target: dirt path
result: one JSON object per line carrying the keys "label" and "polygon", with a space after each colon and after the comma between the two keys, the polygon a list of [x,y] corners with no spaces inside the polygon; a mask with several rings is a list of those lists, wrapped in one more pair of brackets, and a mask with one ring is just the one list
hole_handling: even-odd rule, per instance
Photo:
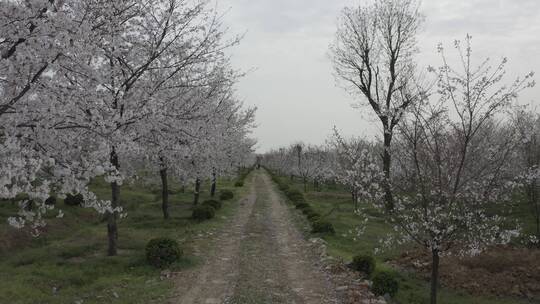
{"label": "dirt path", "polygon": [[264,172],[260,171],[255,173],[250,194],[247,198],[241,201],[242,205],[231,221],[215,239],[214,252],[209,254],[204,266],[190,272],[182,273],[176,280],[177,289],[175,298],[169,303],[200,304],[224,303],[229,304],[285,303],[314,304],[339,303],[333,287],[327,276],[320,268],[318,258],[314,256],[308,243],[293,223],[287,207],[280,199],[269,178]]}

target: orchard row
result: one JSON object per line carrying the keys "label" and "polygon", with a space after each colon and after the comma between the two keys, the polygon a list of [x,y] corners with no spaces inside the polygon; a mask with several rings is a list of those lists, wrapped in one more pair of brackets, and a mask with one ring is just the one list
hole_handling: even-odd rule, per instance
{"label": "orchard row", "polygon": [[[165,219],[169,217],[167,195],[168,175],[199,185],[202,179],[215,179],[219,175],[235,174],[236,169],[249,163],[254,141],[248,137],[253,126],[255,109],[244,107],[235,96],[234,85],[242,75],[231,66],[226,53],[239,42],[239,38],[229,35],[221,24],[220,15],[205,1],[159,0],[92,0],[88,1],[32,0],[3,2],[0,11],[0,199],[20,200],[20,213],[9,220],[12,225],[18,227],[30,226],[36,234],[45,223],[44,214],[54,208],[44,202],[52,195],[64,197],[68,194],[81,194],[84,198],[84,205],[106,215],[109,241],[108,255],[117,255],[117,219],[123,215],[120,199],[122,183],[140,177],[141,172],[159,173],[163,187],[163,213]],[[102,175],[111,187],[111,200],[100,200],[88,188],[90,181]]]}

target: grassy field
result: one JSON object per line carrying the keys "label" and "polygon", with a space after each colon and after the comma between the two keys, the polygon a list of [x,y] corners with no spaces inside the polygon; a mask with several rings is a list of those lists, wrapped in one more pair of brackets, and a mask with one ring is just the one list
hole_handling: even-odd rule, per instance
{"label": "grassy field", "polygon": [[[193,255],[193,249],[205,246],[205,235],[220,228],[227,217],[234,213],[237,199],[245,194],[247,186],[235,189],[233,180],[219,180],[218,190],[226,188],[235,191],[235,199],[226,202],[213,220],[198,223],[190,219],[192,192],[180,193],[178,187],[172,187],[170,198],[171,219],[164,221],[161,211],[159,186],[127,185],[122,187],[121,198],[122,204],[127,212],[127,217],[119,221],[119,255],[115,257],[106,256],[107,239],[106,234],[106,224],[101,216],[92,210],[66,206],[61,201],[57,204],[65,213],[64,218],[50,220],[45,232],[38,238],[32,238],[25,232],[8,227],[6,218],[15,214],[16,208],[13,204],[5,202],[0,203],[0,299],[0,303],[18,304],[27,303],[162,303],[171,293],[173,287],[170,280],[160,280],[160,271],[146,264],[144,247],[149,240],[156,237],[169,237],[177,240],[184,249],[184,257],[172,267],[173,271],[193,267],[202,262]],[[110,194],[109,185],[101,181],[94,181],[92,188],[100,198],[109,198]],[[208,191],[202,191],[201,202],[209,197]],[[209,186],[206,182],[202,190],[208,190]]]}
{"label": "grassy field", "polygon": [[[382,218],[377,217],[377,213],[367,207],[363,206],[361,211],[369,215],[369,220],[365,232],[361,237],[357,237],[354,232],[359,223],[359,219],[353,212],[353,207],[350,195],[341,186],[325,187],[323,191],[318,192],[310,185],[308,192],[305,196],[308,203],[319,213],[334,225],[336,231],[335,235],[324,235],[320,236],[328,243],[328,251],[330,255],[348,262],[357,254],[373,254],[374,249],[380,247],[379,239],[391,232],[391,227],[386,224]],[[393,248],[386,250],[375,256],[378,262],[377,268],[394,271],[397,275],[400,282],[400,289],[395,298],[396,302],[411,304],[429,303],[429,283],[414,273],[396,270],[384,262],[398,257],[404,250],[413,249],[413,245],[397,248]],[[504,298],[472,296],[463,291],[441,288],[439,298],[439,303],[444,304],[518,304],[532,303],[528,301],[515,298]],[[303,184],[297,179],[292,181],[287,177],[278,177],[283,181],[299,191],[303,191]],[[530,220],[526,211],[518,208],[516,216],[522,216],[526,221]]]}

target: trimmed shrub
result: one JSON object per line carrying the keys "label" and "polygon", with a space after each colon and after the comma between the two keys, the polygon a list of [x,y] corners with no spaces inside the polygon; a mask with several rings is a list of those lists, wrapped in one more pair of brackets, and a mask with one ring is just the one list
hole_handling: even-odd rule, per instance
{"label": "trimmed shrub", "polygon": [[289,186],[288,184],[279,182],[280,183],[276,183],[278,184],[278,189],[283,192],[287,192],[289,190]]}
{"label": "trimmed shrub", "polygon": [[312,224],[312,233],[325,233],[334,234],[335,232],[335,230],[332,224],[326,221],[320,220],[316,221],[315,220]]}
{"label": "trimmed shrub", "polygon": [[230,190],[222,190],[220,193],[220,200],[228,200],[233,198],[234,197],[234,193]]}
{"label": "trimmed shrub", "polygon": [[205,205],[213,207],[216,210],[221,209],[222,205],[223,204],[219,201],[215,200],[207,200],[203,202],[202,205]]}
{"label": "trimmed shrub", "polygon": [[372,276],[371,275],[375,269],[376,265],[375,259],[371,256],[367,255],[358,255],[353,258],[351,265],[352,270],[353,269],[364,273],[368,276]]}
{"label": "trimmed shrub", "polygon": [[386,271],[382,271],[376,273],[373,278],[372,290],[374,294],[378,296],[382,296],[388,293],[391,297],[395,296],[399,288],[399,284],[394,274],[390,272]]}
{"label": "trimmed shrub", "polygon": [[307,219],[312,222],[316,222],[320,220],[321,219],[321,215],[318,213],[316,212],[312,212],[314,213],[307,214]]}
{"label": "trimmed shrub", "polygon": [[51,196],[45,200],[45,204],[51,206],[57,205],[56,204],[56,202],[57,200],[55,196]]}
{"label": "trimmed shrub", "polygon": [[246,178],[253,169],[253,167],[249,167],[251,168],[244,168],[239,170],[237,178],[237,183],[236,181],[235,187],[242,187]]}
{"label": "trimmed shrub", "polygon": [[308,217],[313,214],[318,214],[311,206],[308,208],[306,208],[302,210],[303,214],[307,216],[305,217]]}
{"label": "trimmed shrub", "polygon": [[305,202],[305,199],[303,195],[300,191],[293,189],[291,189],[286,192],[286,194],[287,198],[293,202],[296,203],[301,203]]}
{"label": "trimmed shrub", "polygon": [[64,198],[64,203],[69,206],[79,206],[83,204],[84,203],[84,199],[82,195],[80,194],[74,194],[76,195],[71,194],[67,194],[65,200]]}
{"label": "trimmed shrub", "polygon": [[200,205],[198,206],[197,206],[193,209],[192,218],[200,222],[201,221],[212,219],[215,215],[215,210],[212,206],[206,205]]}
{"label": "trimmed shrub", "polygon": [[147,262],[151,265],[158,268],[164,268],[179,260],[182,254],[182,252],[177,242],[174,240],[166,238],[157,238],[149,241],[147,244],[145,249]]}
{"label": "trimmed shrub", "polygon": [[296,208],[302,210],[309,208],[311,208],[311,207],[308,203],[302,202],[297,204],[296,203]]}
{"label": "trimmed shrub", "polygon": [[[313,213],[314,211],[310,205],[307,205],[309,206],[303,208],[302,211],[303,214],[307,216],[309,214]],[[296,206],[297,208],[299,207],[297,206]]]}

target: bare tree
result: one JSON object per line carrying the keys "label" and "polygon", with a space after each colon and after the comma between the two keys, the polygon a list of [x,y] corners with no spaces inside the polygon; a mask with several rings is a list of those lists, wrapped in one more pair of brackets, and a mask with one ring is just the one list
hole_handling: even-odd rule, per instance
{"label": "bare tree", "polygon": [[[391,156],[390,151],[394,130],[408,107],[419,99],[422,94],[417,88],[415,81],[415,65],[412,58],[417,50],[416,34],[424,19],[418,10],[419,3],[415,0],[378,0],[373,4],[365,5],[354,8],[347,7],[342,11],[334,45],[330,48],[337,79],[345,82],[346,87],[355,95],[363,96],[380,120],[383,128],[383,136],[384,148],[382,155],[384,175],[388,181],[391,177]],[[388,182],[384,184],[385,192],[385,199],[388,209],[392,209],[394,202],[391,190]]]}

